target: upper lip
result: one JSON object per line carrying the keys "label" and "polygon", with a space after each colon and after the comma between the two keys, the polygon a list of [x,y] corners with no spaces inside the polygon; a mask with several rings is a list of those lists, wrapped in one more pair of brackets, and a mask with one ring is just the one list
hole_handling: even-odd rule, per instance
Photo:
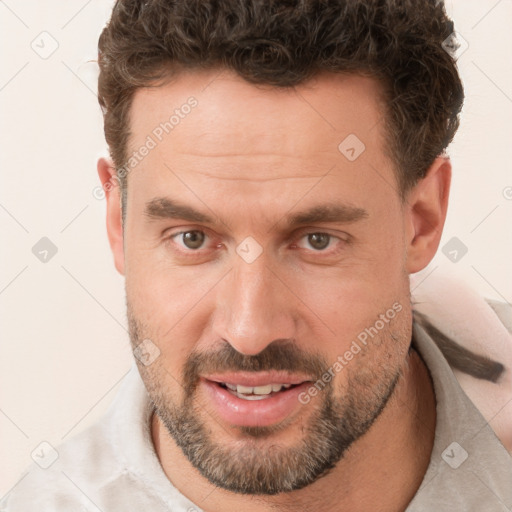
{"label": "upper lip", "polygon": [[297,374],[291,374],[285,371],[263,371],[261,372],[234,372],[204,375],[203,378],[214,382],[253,387],[262,386],[270,384],[289,384],[294,385],[314,380],[310,376]]}

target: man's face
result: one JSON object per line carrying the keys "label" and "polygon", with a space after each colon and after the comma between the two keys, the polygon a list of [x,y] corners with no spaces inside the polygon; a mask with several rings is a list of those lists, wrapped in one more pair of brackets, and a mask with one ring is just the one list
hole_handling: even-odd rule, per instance
{"label": "man's face", "polygon": [[[124,232],[124,263],[131,342],[154,355],[138,367],[161,421],[195,467],[214,484],[236,492],[266,495],[305,487],[334,466],[351,443],[366,432],[387,402],[406,358],[411,336],[408,271],[406,264],[405,221],[392,165],[385,152],[379,85],[373,80],[357,76],[325,75],[292,90],[251,85],[230,72],[185,73],[164,87],[137,90],[132,107],[129,152],[147,153],[128,176],[127,214]],[[178,108],[172,129],[161,127]]]}

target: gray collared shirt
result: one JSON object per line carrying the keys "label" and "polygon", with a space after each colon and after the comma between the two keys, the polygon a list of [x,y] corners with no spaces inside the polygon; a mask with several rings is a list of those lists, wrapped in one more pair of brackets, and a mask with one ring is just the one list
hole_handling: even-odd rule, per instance
{"label": "gray collared shirt", "polygon": [[[201,512],[201,503],[194,504],[178,491],[165,476],[153,447],[150,430],[152,407],[137,369],[134,364],[111,406],[100,421],[57,448],[58,457],[46,470],[34,463],[23,475],[21,479],[0,503],[0,512],[77,512],[123,512],[147,510],[154,512]],[[420,325],[414,324],[412,343],[427,365],[433,380],[437,413],[435,439],[429,466],[419,489],[407,508],[407,512],[446,511],[510,512],[512,508],[512,458],[481,414],[463,391],[438,347]]]}
{"label": "gray collared shirt", "polygon": [[429,466],[419,489],[406,510],[410,512],[434,511],[465,511],[510,512],[512,508],[512,458],[482,415],[464,392],[439,348],[421,326],[415,323],[413,333],[413,345],[420,354],[425,362],[432,378],[436,397],[436,409],[437,413],[435,439]]}

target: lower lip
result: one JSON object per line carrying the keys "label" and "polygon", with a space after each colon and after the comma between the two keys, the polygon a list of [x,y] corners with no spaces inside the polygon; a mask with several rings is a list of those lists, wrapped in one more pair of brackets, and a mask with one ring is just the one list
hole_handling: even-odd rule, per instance
{"label": "lower lip", "polygon": [[212,400],[213,407],[223,421],[236,426],[268,426],[277,424],[283,421],[302,406],[298,398],[301,392],[304,392],[310,385],[309,381],[304,383],[283,391],[274,394],[268,398],[257,400],[246,400],[239,398],[226,389],[222,387],[217,383],[201,378],[200,385],[204,387]]}

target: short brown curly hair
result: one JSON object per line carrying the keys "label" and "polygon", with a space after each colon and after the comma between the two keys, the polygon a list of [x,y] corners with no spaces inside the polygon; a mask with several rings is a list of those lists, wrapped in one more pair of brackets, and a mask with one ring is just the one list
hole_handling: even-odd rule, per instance
{"label": "short brown curly hair", "polygon": [[[98,46],[99,77],[98,95],[104,118],[104,131],[114,165],[118,172],[127,160],[127,147],[130,135],[129,112],[134,93],[138,88],[161,84],[184,69],[228,68],[250,83],[292,88],[324,71],[362,73],[376,78],[381,83],[386,99],[385,123],[388,152],[395,165],[402,198],[408,189],[423,177],[435,158],[445,150],[457,130],[464,93],[454,59],[442,45],[454,31],[453,22],[448,18],[442,1],[433,0],[117,0],[109,22],[100,35]],[[123,211],[126,195],[126,174],[119,177],[123,195]]]}

